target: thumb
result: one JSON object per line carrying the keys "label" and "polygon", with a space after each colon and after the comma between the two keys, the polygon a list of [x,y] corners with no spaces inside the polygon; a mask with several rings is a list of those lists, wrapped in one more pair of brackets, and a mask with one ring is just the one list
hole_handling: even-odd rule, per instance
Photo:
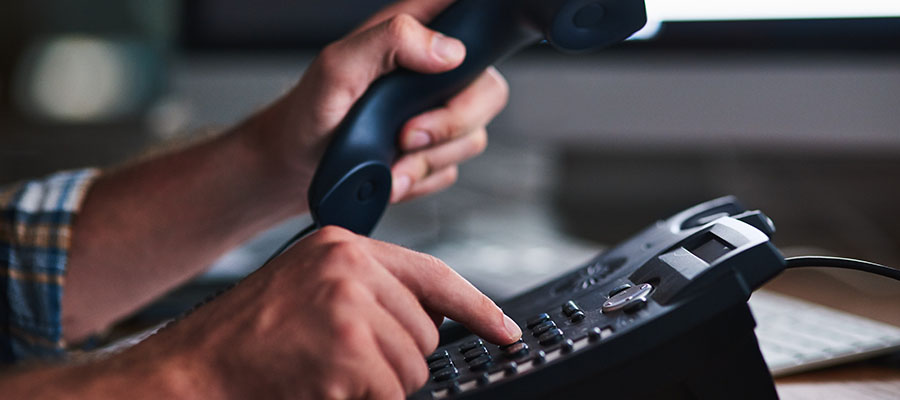
{"label": "thumb", "polygon": [[460,65],[465,57],[465,47],[462,42],[427,28],[409,14],[400,14],[335,43],[329,46],[320,55],[320,61],[327,70],[327,75],[331,80],[330,84],[360,94],[377,78],[400,67],[423,73],[438,73],[448,71]]}

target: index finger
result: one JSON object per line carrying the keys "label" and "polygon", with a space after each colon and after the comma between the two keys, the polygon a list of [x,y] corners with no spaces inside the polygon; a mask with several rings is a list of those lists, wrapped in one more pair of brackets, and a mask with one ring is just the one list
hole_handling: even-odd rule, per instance
{"label": "index finger", "polygon": [[373,15],[364,22],[351,33],[352,34],[363,31],[380,23],[396,15],[403,14],[408,14],[423,23],[426,23],[432,20],[455,0],[401,0],[382,9]]}
{"label": "index finger", "polygon": [[521,328],[510,318],[490,299],[443,262],[432,256],[407,249],[400,246],[369,239],[369,244],[375,248],[372,254],[402,282],[419,300],[426,309],[439,313],[464,325],[474,333],[491,342],[498,344],[512,343],[522,337]]}

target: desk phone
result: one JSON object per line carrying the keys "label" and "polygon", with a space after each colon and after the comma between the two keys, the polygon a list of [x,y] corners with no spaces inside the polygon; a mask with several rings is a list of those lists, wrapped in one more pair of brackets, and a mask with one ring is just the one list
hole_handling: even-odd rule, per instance
{"label": "desk phone", "polygon": [[487,343],[453,322],[442,330],[440,348],[426,359],[431,375],[429,383],[409,399],[595,398],[599,392],[606,398],[707,399],[760,399],[777,398],[771,375],[761,355],[754,331],[755,322],[746,303],[752,291],[785,269],[785,259],[770,241],[775,229],[771,220],[759,211],[747,211],[731,196],[703,203],[657,223],[572,272],[501,304],[502,309],[523,327],[523,339],[503,347]]}
{"label": "desk phone", "polygon": [[[762,399],[777,397],[768,369],[761,356],[753,329],[754,321],[747,304],[750,293],[787,267],[826,262],[900,278],[900,271],[854,261],[811,259],[786,261],[769,240],[775,228],[762,212],[745,210],[730,196],[701,204],[649,228],[573,272],[504,303],[505,311],[521,325],[525,334],[521,341],[500,347],[486,343],[459,327],[443,329],[440,349],[426,358],[432,379],[411,399],[586,398],[598,397],[681,399],[697,398]],[[647,18],[643,0],[456,0],[428,26],[463,42],[468,52],[463,63],[452,71],[428,76],[401,69],[376,80],[336,128],[309,187],[307,200],[314,224],[287,242],[273,257],[315,228],[333,224],[365,236],[372,232],[388,204],[392,185],[390,167],[396,157],[398,136],[404,123],[419,113],[436,108],[474,81],[486,68],[535,43],[544,41],[565,52],[586,52],[621,42],[643,26]]]}

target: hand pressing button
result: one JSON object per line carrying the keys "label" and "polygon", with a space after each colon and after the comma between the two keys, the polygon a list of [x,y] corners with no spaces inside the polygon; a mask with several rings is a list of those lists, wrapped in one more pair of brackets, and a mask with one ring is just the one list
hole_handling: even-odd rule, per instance
{"label": "hand pressing button", "polygon": [[528,345],[521,339],[514,343],[500,347],[504,354],[507,358],[515,358],[523,356],[527,354],[529,349]]}

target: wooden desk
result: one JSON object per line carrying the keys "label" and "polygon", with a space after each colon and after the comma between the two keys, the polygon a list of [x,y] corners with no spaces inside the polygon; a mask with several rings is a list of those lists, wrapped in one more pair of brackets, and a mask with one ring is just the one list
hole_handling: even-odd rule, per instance
{"label": "wooden desk", "polygon": [[[878,276],[850,271],[815,269],[799,269],[787,271],[764,287],[765,288],[893,325],[900,326],[900,283]],[[889,366],[883,366],[862,362],[794,375],[776,379],[776,387],[781,398],[786,400],[801,399],[819,400],[826,399],[900,399],[900,369]]]}

